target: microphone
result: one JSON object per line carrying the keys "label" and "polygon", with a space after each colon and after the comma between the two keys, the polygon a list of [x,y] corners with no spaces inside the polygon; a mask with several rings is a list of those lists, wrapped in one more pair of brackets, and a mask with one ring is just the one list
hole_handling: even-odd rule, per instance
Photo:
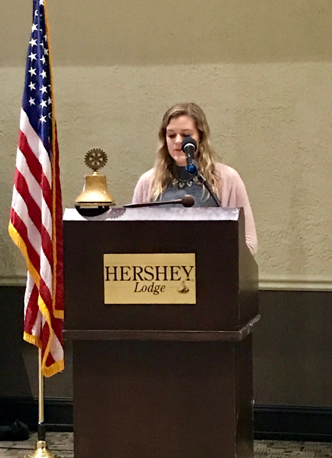
{"label": "microphone", "polygon": [[186,136],[182,142],[181,149],[184,152],[186,156],[187,162],[186,169],[190,174],[195,175],[197,174],[197,167],[195,163],[195,155],[197,148],[197,142],[192,137],[188,136]]}
{"label": "microphone", "polygon": [[157,201],[141,203],[136,203],[126,204],[122,207],[131,208],[146,207],[151,206],[155,206],[171,204],[181,204],[185,207],[192,207],[195,203],[195,198],[191,195],[186,195],[180,199],[178,199],[167,201]]}

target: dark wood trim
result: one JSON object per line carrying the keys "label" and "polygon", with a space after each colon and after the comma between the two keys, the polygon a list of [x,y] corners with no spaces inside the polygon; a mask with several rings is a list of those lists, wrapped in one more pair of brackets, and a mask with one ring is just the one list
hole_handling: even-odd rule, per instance
{"label": "dark wood trim", "polygon": [[325,408],[323,407],[311,407],[255,405],[254,412],[254,421],[255,439],[283,440],[296,441],[311,441],[332,442],[332,431],[331,427],[332,421],[332,407]]}
{"label": "dark wood trim", "polygon": [[[332,408],[314,407],[279,406],[255,405],[254,410],[254,421],[255,439],[308,441],[332,442]],[[31,431],[37,430],[38,412],[38,400],[32,398],[0,397],[0,425],[12,423],[17,419],[25,423]],[[45,421],[48,431],[67,432],[73,431],[73,404],[71,399],[45,399]]]}
{"label": "dark wood trim", "polygon": [[78,340],[82,341],[87,340],[99,341],[100,340],[109,340],[113,341],[122,340],[134,340],[169,341],[217,341],[240,342],[252,332],[254,326],[260,319],[260,315],[258,315],[250,321],[238,331],[177,331],[131,330],[65,330],[64,334],[67,339]]}

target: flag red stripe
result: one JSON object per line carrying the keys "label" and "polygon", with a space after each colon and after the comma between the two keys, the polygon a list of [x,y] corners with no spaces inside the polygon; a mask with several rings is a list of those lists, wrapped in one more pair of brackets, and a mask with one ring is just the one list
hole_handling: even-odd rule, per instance
{"label": "flag red stripe", "polygon": [[51,212],[52,208],[52,191],[48,180],[46,176],[44,175],[42,166],[35,154],[31,149],[27,138],[21,130],[19,133],[19,141],[18,145],[20,150],[25,157],[29,168],[32,174],[35,178],[38,183],[41,187],[43,192],[43,197]]}
{"label": "flag red stripe", "polygon": [[[53,254],[52,249],[52,242],[48,233],[41,223],[41,217],[39,208],[36,204],[27,190],[23,195],[23,197],[28,209],[29,216],[41,234],[42,238],[42,245],[43,251],[50,265],[50,269],[52,269]],[[30,242],[26,225],[24,221],[23,221],[12,208],[11,212],[16,215],[11,219],[12,223],[21,236],[26,245],[29,258],[37,271],[39,273],[40,259],[40,254],[35,251]],[[22,187],[27,184],[19,171],[18,173],[20,176],[17,188],[21,195]]]}
{"label": "flag red stripe", "polygon": [[29,302],[26,308],[25,314],[24,327],[25,332],[26,332],[31,335],[39,310],[35,305],[37,303],[38,299],[38,289],[36,285],[35,285],[32,290],[29,300]]}
{"label": "flag red stripe", "polygon": [[28,186],[24,177],[18,169],[16,169],[15,174],[15,186],[17,190],[25,202],[27,207],[29,216],[32,221],[38,230],[41,234],[42,245],[43,251],[49,262],[52,269],[53,254],[52,247],[52,242],[49,234],[42,224],[42,220],[41,211],[39,207],[34,200],[30,194]]}
{"label": "flag red stripe", "polygon": [[46,361],[46,365],[49,367],[55,363],[55,362],[54,358],[53,358],[51,353],[49,353]]}
{"label": "flag red stripe", "polygon": [[[45,349],[50,337],[49,328],[47,325],[45,325],[42,330],[42,345],[44,349]],[[55,363],[55,360],[50,352],[47,357],[46,360],[46,364],[48,367]],[[45,348],[44,346],[45,344]]]}
{"label": "flag red stripe", "polygon": [[40,270],[40,258],[38,254],[33,247],[30,242],[28,235],[27,227],[23,221],[13,208],[11,208],[10,217],[12,223],[15,228],[20,235],[26,246],[29,259],[31,263],[38,273]]}
{"label": "flag red stripe", "polygon": [[41,217],[41,212],[39,207],[31,196],[29,190],[28,186],[24,177],[16,167],[15,174],[15,186],[18,192],[21,196],[24,201],[25,201],[30,218],[38,230],[40,231],[42,222]]}
{"label": "flag red stripe", "polygon": [[57,336],[58,340],[62,343],[62,320],[58,319],[57,319],[53,316],[52,303],[52,298],[51,293],[43,279],[44,278],[41,278],[40,285],[40,295],[44,302],[49,312],[51,318],[51,322],[53,330]]}
{"label": "flag red stripe", "polygon": [[47,323],[44,324],[42,328],[41,333],[42,348],[43,352],[46,350],[47,345],[49,341],[50,336],[49,327]]}
{"label": "flag red stripe", "polygon": [[51,292],[46,284],[44,280],[41,275],[41,277],[39,291],[40,291],[40,295],[48,310],[51,315],[52,312],[52,301]]}
{"label": "flag red stripe", "polygon": [[43,251],[50,265],[50,269],[52,270],[53,257],[52,246],[52,242],[49,235],[48,231],[42,226],[41,234],[42,238],[42,245]]}

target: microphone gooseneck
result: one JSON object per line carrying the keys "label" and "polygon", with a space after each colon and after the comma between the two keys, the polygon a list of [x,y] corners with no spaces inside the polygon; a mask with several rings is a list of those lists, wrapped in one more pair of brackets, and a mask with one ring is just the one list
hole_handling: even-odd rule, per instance
{"label": "microphone gooseneck", "polygon": [[179,199],[172,200],[168,201],[157,201],[141,203],[133,203],[124,205],[123,207],[129,208],[148,207],[164,205],[181,204],[185,207],[192,207],[195,203],[195,198],[191,195],[185,195],[185,196]]}
{"label": "microphone gooseneck", "polygon": [[187,162],[186,169],[190,174],[195,175],[197,174],[197,167],[195,163],[195,154],[197,150],[197,142],[192,137],[188,136],[186,136],[182,142],[181,146],[181,150],[185,153]]}

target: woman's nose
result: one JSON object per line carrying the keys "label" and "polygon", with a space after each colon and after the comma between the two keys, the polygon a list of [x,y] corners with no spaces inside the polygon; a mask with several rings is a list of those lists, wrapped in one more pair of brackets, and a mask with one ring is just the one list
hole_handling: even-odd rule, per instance
{"label": "woman's nose", "polygon": [[175,142],[178,144],[182,144],[182,137],[179,133],[176,137]]}

